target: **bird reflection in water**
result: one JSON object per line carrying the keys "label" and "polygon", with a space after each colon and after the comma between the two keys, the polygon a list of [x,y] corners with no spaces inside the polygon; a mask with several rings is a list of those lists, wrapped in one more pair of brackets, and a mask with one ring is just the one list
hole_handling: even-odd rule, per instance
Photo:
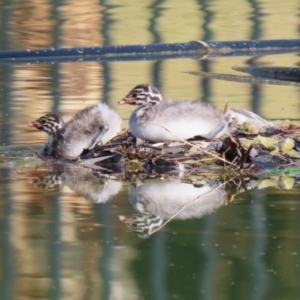
{"label": "bird reflection in water", "polygon": [[62,165],[53,165],[48,172],[44,174],[33,182],[34,186],[39,190],[46,192],[52,192],[60,190],[64,186],[66,185],[78,195],[83,197],[90,201],[97,203],[102,203],[106,202],[119,193],[122,187],[122,183],[118,181],[104,177],[100,178],[93,174],[90,168],[79,167],[67,164]]}
{"label": "bird reflection in water", "polygon": [[129,194],[129,199],[132,205],[139,213],[131,216],[126,216],[122,215],[118,218],[127,225],[129,229],[137,233],[139,237],[144,238],[149,236],[159,230],[172,219],[181,219],[200,218],[205,215],[213,212],[225,203],[228,197],[223,184],[218,181],[203,181],[202,185],[197,185],[175,181],[171,182],[159,181],[151,181],[130,187]]}

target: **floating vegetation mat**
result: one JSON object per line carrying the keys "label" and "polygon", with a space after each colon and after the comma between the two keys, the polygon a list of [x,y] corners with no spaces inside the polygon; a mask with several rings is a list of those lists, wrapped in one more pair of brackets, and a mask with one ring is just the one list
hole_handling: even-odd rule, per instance
{"label": "floating vegetation mat", "polygon": [[[231,135],[220,139],[208,140],[198,137],[187,141],[181,140],[173,142],[155,143],[143,142],[132,136],[128,130],[124,131],[107,144],[99,145],[90,151],[86,151],[75,161],[60,160],[42,156],[30,148],[24,147],[17,150],[4,148],[0,150],[0,163],[2,167],[14,167],[39,166],[63,168],[67,166],[82,167],[102,174],[109,175],[121,180],[131,179],[135,176],[149,178],[163,175],[188,176],[210,174],[214,177],[226,174],[236,175],[238,170],[251,175],[281,172],[298,172],[300,153],[300,128],[287,121],[268,122],[262,119],[254,119],[258,115],[250,115],[252,122],[245,122],[240,125],[231,124]],[[27,154],[21,159],[23,152]]]}
{"label": "floating vegetation mat", "polygon": [[84,154],[81,159],[81,163],[92,168],[97,168],[105,172],[112,173],[141,174],[150,175],[155,173],[160,174],[172,171],[191,174],[224,172],[224,166],[228,172],[239,170],[258,171],[269,169],[295,168],[299,165],[300,151],[300,128],[292,124],[288,121],[282,121],[274,127],[253,128],[250,124],[245,123],[232,130],[232,136],[221,139],[209,141],[200,137],[186,141],[167,142],[154,144],[140,141],[135,138],[127,131],[125,131],[108,144],[98,146],[88,153]]}

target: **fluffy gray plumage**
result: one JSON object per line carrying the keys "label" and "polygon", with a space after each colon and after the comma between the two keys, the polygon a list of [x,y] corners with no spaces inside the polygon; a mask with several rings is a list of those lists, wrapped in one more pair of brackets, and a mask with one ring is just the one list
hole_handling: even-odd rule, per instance
{"label": "fluffy gray plumage", "polygon": [[[51,115],[44,116],[33,122],[29,123],[29,126],[37,128],[46,132],[49,136],[48,140],[42,149],[41,154],[58,158],[75,159],[82,153],[84,149],[90,149],[96,145],[100,141],[104,144],[121,131],[121,119],[117,112],[112,109],[105,104],[97,104],[86,108],[75,115],[71,120],[64,124],[61,118],[56,115],[62,122],[62,125],[52,132],[49,131],[49,125],[51,125],[53,129],[55,125],[52,120],[51,123],[43,120]],[[52,118],[55,114],[51,114]]]}
{"label": "fluffy gray plumage", "polygon": [[138,138],[154,142],[172,141],[176,140],[192,138],[196,136],[201,136],[209,139],[219,137],[225,134],[229,134],[228,123],[225,119],[224,115],[221,111],[206,103],[198,101],[164,101],[160,92],[155,88],[150,85],[142,84],[137,86],[128,93],[125,98],[120,101],[119,104],[124,104],[141,105],[141,107],[134,111],[131,116],[129,123],[132,134]]}

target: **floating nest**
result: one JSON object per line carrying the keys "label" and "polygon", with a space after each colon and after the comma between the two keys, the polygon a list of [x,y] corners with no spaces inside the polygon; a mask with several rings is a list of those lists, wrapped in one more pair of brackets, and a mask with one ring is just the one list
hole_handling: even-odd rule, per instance
{"label": "floating nest", "polygon": [[252,124],[244,123],[240,126],[232,127],[232,136],[221,139],[213,140],[207,140],[200,137],[184,141],[157,143],[142,142],[131,135],[129,131],[125,131],[116,137],[109,143],[97,146],[89,152],[83,153],[80,160],[83,165],[98,169],[104,173],[125,173],[131,176],[134,174],[159,174],[172,171],[195,174],[220,171],[224,171],[225,166],[229,173],[232,170],[248,170],[255,171],[264,169],[294,167],[298,166],[298,160],[300,157],[300,128],[292,124],[288,121],[280,121],[276,125],[257,128],[252,126]]}

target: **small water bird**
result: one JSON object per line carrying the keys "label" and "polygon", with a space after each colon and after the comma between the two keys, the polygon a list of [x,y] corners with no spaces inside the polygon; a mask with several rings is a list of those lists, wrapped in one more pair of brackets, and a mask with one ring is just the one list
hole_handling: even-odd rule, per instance
{"label": "small water bird", "polygon": [[131,132],[135,137],[153,142],[173,141],[183,139],[187,139],[199,136],[209,139],[220,137],[224,134],[229,134],[228,124],[223,113],[211,105],[200,101],[168,101],[164,100],[160,91],[156,88],[148,84],[140,84],[135,87],[118,103],[122,104],[141,105],[131,115],[129,122]]}
{"label": "small water bird", "polygon": [[118,113],[107,105],[102,103],[90,106],[80,111],[69,121],[66,124],[61,117],[55,114],[47,114],[27,124],[30,127],[34,127],[47,133],[49,138],[41,151],[41,155],[54,157],[56,158],[75,159],[82,154],[83,150],[87,149],[91,149],[100,142],[105,143],[108,141],[121,131],[121,124],[122,120]]}

